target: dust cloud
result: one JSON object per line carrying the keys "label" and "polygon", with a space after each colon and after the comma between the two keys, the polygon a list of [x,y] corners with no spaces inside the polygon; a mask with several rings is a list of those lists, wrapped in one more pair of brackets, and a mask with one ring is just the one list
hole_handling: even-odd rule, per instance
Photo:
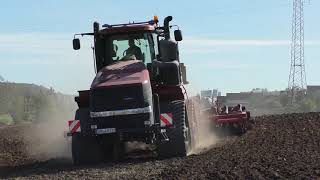
{"label": "dust cloud", "polygon": [[199,130],[197,134],[195,135],[197,139],[197,140],[194,147],[192,151],[193,154],[197,154],[210,150],[219,140],[218,136],[216,135],[208,118],[201,118],[200,121],[201,121],[199,124]]}
{"label": "dust cloud", "polygon": [[42,121],[34,124],[28,128],[24,132],[24,139],[26,146],[26,150],[29,156],[35,159],[40,161],[52,159],[71,159],[71,140],[65,137],[64,133],[68,130],[68,125],[67,123],[70,118],[68,119],[66,114],[62,113],[49,113],[44,116]]}
{"label": "dust cloud", "polygon": [[188,154],[199,154],[206,151],[210,150],[219,140],[219,138],[216,133],[211,120],[213,114],[212,113],[204,112],[201,108],[201,102],[199,98],[195,97],[192,98],[192,99],[195,112],[195,118],[193,123],[192,121],[193,137],[194,144],[190,153]]}

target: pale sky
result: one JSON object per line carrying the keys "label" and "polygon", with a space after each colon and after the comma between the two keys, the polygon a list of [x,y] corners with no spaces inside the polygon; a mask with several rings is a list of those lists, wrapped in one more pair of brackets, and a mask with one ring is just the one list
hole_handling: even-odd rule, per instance
{"label": "pale sky", "polygon": [[[102,24],[125,23],[132,21],[147,21],[158,15],[162,21],[165,16],[173,15],[173,23],[179,25],[185,38],[180,44],[181,60],[187,64],[188,78],[191,83],[190,87],[195,93],[201,89],[208,89],[219,88],[223,93],[230,92],[248,91],[257,87],[278,90],[286,88],[289,74],[292,7],[292,1],[288,0],[236,0],[171,1],[165,0],[160,2],[143,0],[137,1],[112,0],[86,1],[82,0],[74,1],[57,0],[53,1],[24,1],[12,0],[2,2],[0,9],[0,21],[2,25],[0,31],[0,75],[9,81],[16,82],[32,83],[51,87],[63,93],[74,94],[77,90],[89,88],[94,75],[94,69],[91,48],[92,40],[89,36],[82,39],[82,48],[79,52],[72,49],[72,39],[74,33],[85,32],[92,32],[92,22],[98,21]],[[319,73],[320,61],[320,1],[313,1],[305,5],[305,33],[306,45],[305,49],[307,78],[307,83],[311,85],[320,84],[320,78]]]}

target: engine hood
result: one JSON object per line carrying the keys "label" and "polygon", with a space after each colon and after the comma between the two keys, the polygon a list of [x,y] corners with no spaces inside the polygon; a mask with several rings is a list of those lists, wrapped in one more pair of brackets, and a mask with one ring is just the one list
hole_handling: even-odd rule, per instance
{"label": "engine hood", "polygon": [[92,89],[107,87],[121,85],[140,84],[144,84],[149,83],[150,78],[149,77],[149,73],[146,67],[141,61],[135,60],[131,60],[129,61],[125,61],[119,62],[103,68],[98,72],[92,83],[91,88]]}

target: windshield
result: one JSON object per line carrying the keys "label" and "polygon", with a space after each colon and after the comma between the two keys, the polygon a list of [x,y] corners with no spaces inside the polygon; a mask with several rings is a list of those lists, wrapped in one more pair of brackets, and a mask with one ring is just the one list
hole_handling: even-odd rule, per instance
{"label": "windshield", "polygon": [[142,33],[140,34],[134,34],[116,35],[110,36],[106,41],[107,45],[106,43],[107,50],[111,56],[112,60],[111,59],[111,63],[114,63],[119,61],[136,60],[141,60],[143,63],[148,64],[146,63],[151,63],[153,59],[155,59],[156,55],[155,54],[154,40],[152,34],[148,33]]}

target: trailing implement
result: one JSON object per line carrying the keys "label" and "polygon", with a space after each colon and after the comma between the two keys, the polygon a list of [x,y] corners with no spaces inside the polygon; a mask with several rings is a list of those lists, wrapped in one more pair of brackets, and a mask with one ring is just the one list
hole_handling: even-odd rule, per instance
{"label": "trailing implement", "polygon": [[233,107],[223,106],[222,107],[217,104],[216,103],[213,109],[213,115],[211,119],[215,127],[217,127],[225,131],[238,134],[243,134],[248,130],[250,121],[250,112],[246,110],[245,106],[239,104]]}

